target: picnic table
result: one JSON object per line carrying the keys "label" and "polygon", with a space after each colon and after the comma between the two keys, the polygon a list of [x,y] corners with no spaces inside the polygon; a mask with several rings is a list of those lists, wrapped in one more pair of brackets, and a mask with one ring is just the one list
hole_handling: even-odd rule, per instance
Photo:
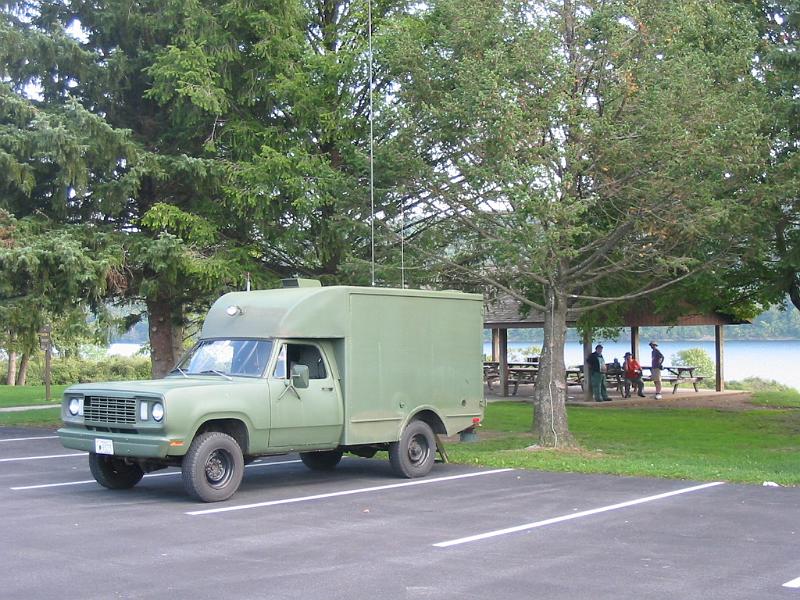
{"label": "picnic table", "polygon": [[[516,394],[521,383],[534,383],[538,369],[538,363],[525,361],[524,363],[508,363],[508,383],[513,385],[512,396]],[[486,361],[484,364],[484,379],[491,391],[493,383],[500,381],[500,377],[499,362],[493,361]]]}
{"label": "picnic table", "polygon": [[[693,385],[695,392],[699,392],[697,384],[703,381],[705,377],[693,375],[698,367],[694,366],[678,365],[673,366],[662,366],[662,383],[673,386],[673,394],[675,394],[680,384],[689,383]],[[652,366],[642,366],[643,370],[652,370]],[[646,381],[652,381],[652,376],[642,377]]]}

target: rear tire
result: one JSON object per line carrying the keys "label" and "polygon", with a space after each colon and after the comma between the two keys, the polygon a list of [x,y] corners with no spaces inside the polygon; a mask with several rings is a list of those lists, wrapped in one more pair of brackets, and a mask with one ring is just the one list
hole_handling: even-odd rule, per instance
{"label": "rear tire", "polygon": [[435,461],[436,449],[436,443],[434,434],[431,428],[426,422],[419,420],[414,420],[407,425],[403,432],[399,441],[390,443],[389,448],[389,457],[391,466],[396,475],[406,478],[413,478],[425,476],[429,473]]}
{"label": "rear tire", "polygon": [[196,436],[182,462],[182,476],[185,490],[191,497],[204,502],[214,502],[223,501],[231,497],[239,488],[244,473],[244,461],[242,451],[235,439],[228,435],[220,432],[207,432]]}
{"label": "rear tire", "polygon": [[107,455],[99,455],[95,453],[89,453],[89,464],[91,473],[97,482],[104,487],[115,490],[133,488],[142,478],[144,473],[139,465],[127,463],[119,457]]}
{"label": "rear tire", "polygon": [[342,458],[343,452],[339,450],[334,450],[330,451],[310,452],[301,452],[300,457],[305,466],[312,470],[325,471],[333,470],[338,464]]}

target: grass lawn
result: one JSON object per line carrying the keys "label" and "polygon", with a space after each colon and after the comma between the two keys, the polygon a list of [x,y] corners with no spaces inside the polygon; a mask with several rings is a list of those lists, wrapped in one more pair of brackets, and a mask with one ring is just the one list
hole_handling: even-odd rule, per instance
{"label": "grass lawn", "polygon": [[[753,410],[721,410],[706,408],[678,408],[660,404],[652,408],[568,407],[570,428],[580,448],[569,450],[528,449],[535,441],[530,431],[532,412],[531,404],[516,402],[498,402],[489,404],[478,442],[448,444],[447,451],[452,462],[492,467],[509,467],[545,470],[661,477],[705,481],[720,480],[761,484],[765,481],[773,481],[783,485],[800,485],[800,393],[759,392],[753,394]],[[58,407],[18,412],[0,412],[0,426],[59,427],[61,422]],[[44,404],[44,389],[33,387],[0,387],[0,406]],[[53,386],[53,398],[59,399],[64,386]]]}
{"label": "grass lawn", "polygon": [[[12,386],[0,385],[0,407],[23,406],[47,404],[46,399],[46,391],[45,386]],[[51,404],[59,404],[61,400],[63,391],[69,386],[63,385],[51,385]]]}
{"label": "grass lawn", "polygon": [[737,411],[678,408],[611,408],[600,410],[584,407],[568,407],[570,429],[580,448],[567,451],[528,449],[535,441],[530,432],[532,409],[531,404],[506,402],[491,403],[487,408],[484,425],[479,432],[479,442],[450,444],[446,447],[451,461],[485,466],[675,478],[705,481],[718,480],[754,483],[773,481],[783,485],[800,485],[800,401],[800,395],[789,393],[756,393],[754,397],[755,404],[777,408],[765,409],[754,405],[753,410]]}
{"label": "grass lawn", "polygon": [[54,406],[50,408],[15,412],[0,412],[0,427],[8,426],[45,427],[54,429],[61,426],[60,411],[60,406]]}

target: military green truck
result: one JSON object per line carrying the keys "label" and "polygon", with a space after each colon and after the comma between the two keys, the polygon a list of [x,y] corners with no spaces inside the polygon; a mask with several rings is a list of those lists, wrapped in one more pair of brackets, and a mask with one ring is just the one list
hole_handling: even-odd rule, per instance
{"label": "military green truck", "polygon": [[391,467],[398,476],[409,478],[428,475],[436,458],[438,435],[452,435],[473,429],[483,417],[482,346],[482,296],[457,292],[339,286],[323,287],[316,280],[286,280],[282,289],[229,293],[216,300],[206,317],[199,340],[167,377],[157,380],[72,385],[64,392],[62,408],[63,427],[57,430],[64,447],[87,451],[91,471],[97,482],[108,489],[131,489],[148,472],[172,466],[181,467],[185,491],[198,500],[209,502],[228,500],[240,486],[245,464],[260,456],[299,452],[302,463],[314,470],[334,469],[346,451],[365,458],[387,450]]}

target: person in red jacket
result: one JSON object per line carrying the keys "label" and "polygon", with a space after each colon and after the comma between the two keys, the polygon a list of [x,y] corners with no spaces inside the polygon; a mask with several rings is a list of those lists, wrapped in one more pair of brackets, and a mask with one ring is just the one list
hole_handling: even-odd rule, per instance
{"label": "person in red jacket", "polygon": [[638,396],[642,397],[646,396],[643,392],[644,384],[642,377],[642,370],[640,365],[630,352],[626,352],[624,356],[623,368],[624,376],[624,397],[628,398],[631,397],[630,389],[632,384],[637,392]]}

